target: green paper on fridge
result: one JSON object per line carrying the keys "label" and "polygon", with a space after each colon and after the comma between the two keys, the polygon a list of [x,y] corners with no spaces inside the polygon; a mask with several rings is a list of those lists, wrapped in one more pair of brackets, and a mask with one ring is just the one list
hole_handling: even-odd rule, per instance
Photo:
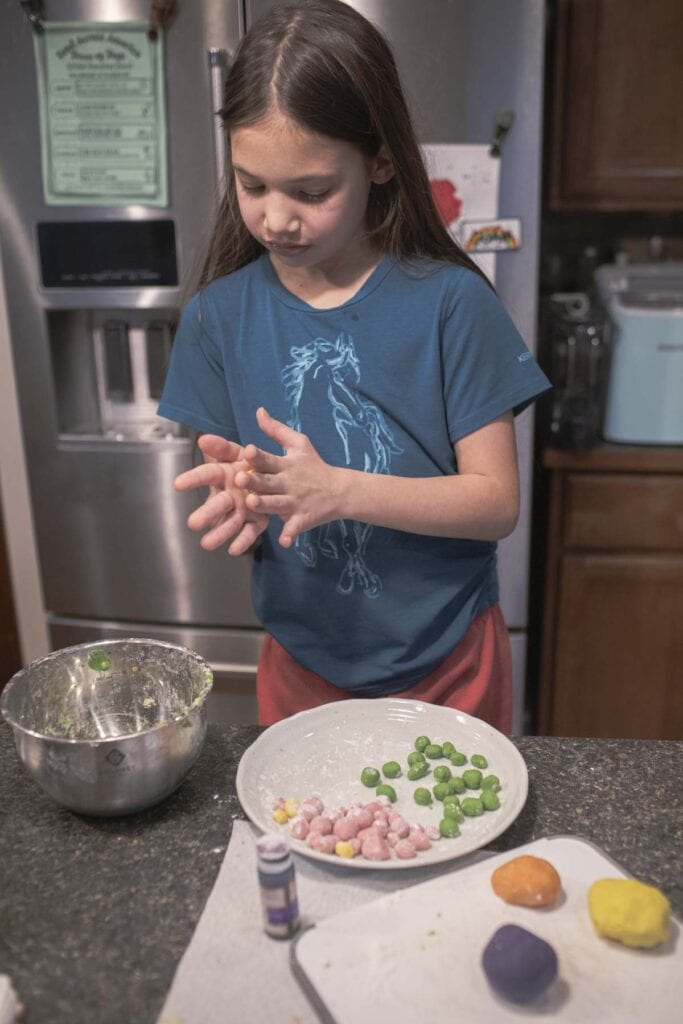
{"label": "green paper on fridge", "polygon": [[146,22],[46,22],[41,33],[33,33],[39,102],[41,157],[45,200],[48,205],[168,205],[167,138],[164,77],[163,32],[153,41],[148,38]]}

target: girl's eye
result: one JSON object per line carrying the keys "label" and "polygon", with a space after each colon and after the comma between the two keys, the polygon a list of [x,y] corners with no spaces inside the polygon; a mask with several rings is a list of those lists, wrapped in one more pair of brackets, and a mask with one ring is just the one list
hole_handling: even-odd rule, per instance
{"label": "girl's eye", "polygon": [[[310,193],[302,190],[297,193],[298,198],[303,202],[312,204],[321,202],[330,194],[330,189],[327,189],[320,193]],[[242,191],[249,195],[260,195],[264,193],[265,189],[264,185],[248,185],[241,182],[240,185]]]}

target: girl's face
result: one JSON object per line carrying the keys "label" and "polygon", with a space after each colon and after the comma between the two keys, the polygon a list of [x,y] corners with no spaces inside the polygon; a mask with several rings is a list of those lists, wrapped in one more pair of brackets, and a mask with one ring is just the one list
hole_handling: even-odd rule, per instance
{"label": "girl's face", "polygon": [[366,259],[372,249],[364,229],[370,184],[387,181],[392,175],[391,163],[382,153],[372,160],[367,158],[352,144],[310,132],[274,108],[256,124],[235,129],[230,137],[237,196],[242,217],[248,230],[269,252],[276,269],[331,273]]}

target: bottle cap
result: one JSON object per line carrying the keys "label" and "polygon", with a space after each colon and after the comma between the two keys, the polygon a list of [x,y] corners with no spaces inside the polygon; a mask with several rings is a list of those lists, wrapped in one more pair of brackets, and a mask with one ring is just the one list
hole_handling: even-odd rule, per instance
{"label": "bottle cap", "polygon": [[286,839],[273,835],[267,835],[258,839],[256,843],[257,854],[265,860],[276,860],[285,857],[289,852],[289,845]]}

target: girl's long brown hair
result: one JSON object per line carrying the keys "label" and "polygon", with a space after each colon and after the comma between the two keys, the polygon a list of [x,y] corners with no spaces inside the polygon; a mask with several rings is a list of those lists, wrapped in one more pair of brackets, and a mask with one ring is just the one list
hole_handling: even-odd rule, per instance
{"label": "girl's long brown hair", "polygon": [[[275,102],[278,108],[309,131],[351,143],[371,159],[385,146],[396,173],[387,183],[371,186],[367,214],[367,227],[379,251],[398,260],[412,261],[424,258],[450,262],[468,268],[486,279],[484,274],[448,233],[436,207],[391,49],[379,29],[341,0],[305,0],[276,6],[252,26],[240,44],[226,82],[224,106],[220,112],[228,138],[233,129],[258,122]],[[228,152],[225,190],[201,275],[200,286],[238,269],[257,258],[264,249],[244,227],[239,211],[231,162]]]}

